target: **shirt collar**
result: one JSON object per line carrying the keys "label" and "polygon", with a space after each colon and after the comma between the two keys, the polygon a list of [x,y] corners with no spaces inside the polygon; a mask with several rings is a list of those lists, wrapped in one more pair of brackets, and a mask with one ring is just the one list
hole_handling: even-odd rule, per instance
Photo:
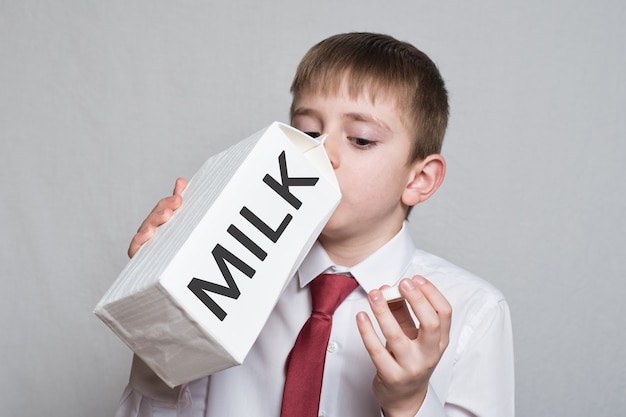
{"label": "shirt collar", "polygon": [[304,287],[320,274],[325,272],[332,273],[350,273],[364,290],[368,292],[385,284],[390,285],[396,284],[403,276],[415,251],[415,247],[405,221],[402,228],[393,238],[371,255],[358,264],[350,268],[334,264],[320,243],[317,240],[303,261],[298,271],[299,285]]}

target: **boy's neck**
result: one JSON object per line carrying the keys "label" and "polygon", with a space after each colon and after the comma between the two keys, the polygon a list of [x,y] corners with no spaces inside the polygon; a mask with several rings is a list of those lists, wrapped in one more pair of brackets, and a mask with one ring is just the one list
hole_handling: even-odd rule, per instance
{"label": "boy's neck", "polygon": [[318,239],[335,265],[348,267],[352,267],[361,262],[374,253],[392,239],[402,228],[402,223],[398,228],[387,233],[375,235],[361,235],[350,238],[333,238],[322,233]]}

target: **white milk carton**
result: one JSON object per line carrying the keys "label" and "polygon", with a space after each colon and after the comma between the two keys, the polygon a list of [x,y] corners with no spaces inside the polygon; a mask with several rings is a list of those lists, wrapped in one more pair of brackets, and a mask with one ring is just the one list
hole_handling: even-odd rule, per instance
{"label": "white milk carton", "polygon": [[96,307],[95,314],[104,322],[171,387],[242,363],[259,334],[287,282],[294,274],[338,204],[342,195],[321,140],[313,138],[287,125],[276,122],[208,160],[192,178],[183,194],[183,203],[170,220],[157,229],[157,234],[137,252]]}

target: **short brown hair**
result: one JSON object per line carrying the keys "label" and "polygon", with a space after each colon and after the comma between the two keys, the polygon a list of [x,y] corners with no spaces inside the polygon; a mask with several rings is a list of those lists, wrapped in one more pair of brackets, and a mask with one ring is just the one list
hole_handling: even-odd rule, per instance
{"label": "short brown hair", "polygon": [[448,119],[449,108],[445,84],[435,64],[427,55],[410,44],[383,34],[355,32],[331,36],[312,47],[300,62],[291,86],[293,97],[291,112],[293,117],[294,104],[303,92],[328,94],[335,93],[346,80],[349,94],[354,98],[364,93],[366,89],[372,101],[378,96],[393,95],[388,98],[395,98],[396,103],[408,118],[402,118],[409,128],[413,128],[415,135],[413,148],[409,157],[409,162],[422,159],[431,154],[440,153]]}

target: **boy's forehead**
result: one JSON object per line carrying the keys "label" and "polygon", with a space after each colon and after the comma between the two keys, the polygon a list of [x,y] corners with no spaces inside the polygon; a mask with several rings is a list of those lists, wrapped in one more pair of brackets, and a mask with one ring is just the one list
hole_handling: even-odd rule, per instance
{"label": "boy's forehead", "polygon": [[366,79],[359,77],[357,81],[352,77],[350,73],[346,72],[345,74],[333,77],[332,79],[321,80],[316,83],[311,83],[303,88],[302,94],[319,95],[326,97],[339,96],[345,96],[353,100],[364,99],[368,99],[373,105],[377,100],[397,102],[397,97],[399,93],[394,86],[387,85],[383,85],[372,78]]}

